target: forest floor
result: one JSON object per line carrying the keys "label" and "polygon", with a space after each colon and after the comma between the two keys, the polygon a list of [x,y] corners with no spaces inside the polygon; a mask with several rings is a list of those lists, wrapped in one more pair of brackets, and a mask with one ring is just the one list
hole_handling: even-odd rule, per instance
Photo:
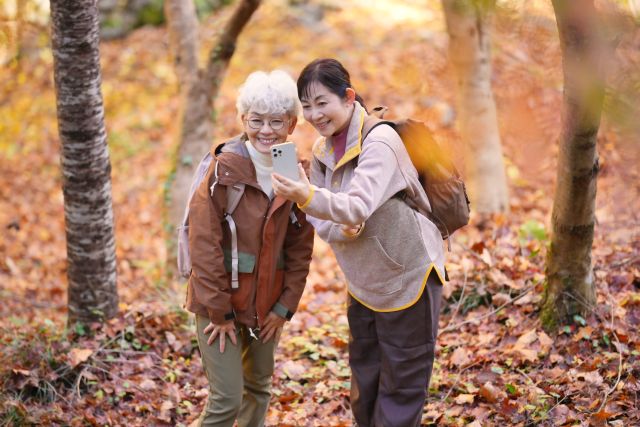
{"label": "forest floor", "polygon": [[[598,140],[601,170],[598,177],[597,218],[593,255],[597,300],[592,316],[575,318],[555,335],[545,334],[538,319],[555,175],[562,95],[561,60],[553,12],[547,3],[534,1],[497,13],[493,38],[493,84],[510,187],[510,213],[472,224],[456,234],[447,264],[452,280],[445,285],[436,363],[422,423],[448,426],[531,425],[640,425],[640,202],[638,102],[640,58],[640,32],[625,33],[610,66],[609,90]],[[185,283],[167,279],[165,235],[161,213],[176,140],[179,99],[165,28],[142,28],[121,40],[101,44],[105,111],[111,157],[118,263],[119,315],[108,323],[66,329],[66,275],[64,219],[51,54],[46,48],[0,70],[0,301],[0,425],[190,425],[202,409],[207,392],[190,316],[183,309]],[[447,37],[439,2],[356,1],[349,8],[327,1],[292,7],[280,2],[264,2],[242,36],[217,102],[216,141],[239,132],[234,105],[237,87],[252,70],[282,68],[294,75],[312,58],[335,55],[351,70],[355,88],[370,105],[389,105],[391,118],[409,116],[427,120],[441,142],[456,144],[454,82],[447,58]],[[328,246],[317,239],[311,271],[298,313],[286,327],[278,349],[272,401],[267,426],[351,426],[344,279]],[[202,21],[203,54],[228,11]],[[315,134],[308,124],[300,124],[293,136],[307,154]]]}

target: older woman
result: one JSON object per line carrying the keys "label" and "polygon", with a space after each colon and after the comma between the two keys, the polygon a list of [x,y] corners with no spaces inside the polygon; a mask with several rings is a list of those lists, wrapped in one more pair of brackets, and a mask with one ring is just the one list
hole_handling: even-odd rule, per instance
{"label": "older woman", "polygon": [[[216,158],[191,201],[189,219],[189,246],[192,259],[192,271],[188,285],[186,309],[196,314],[197,336],[203,364],[210,386],[208,401],[199,421],[200,426],[232,426],[237,419],[239,426],[263,426],[269,402],[275,350],[283,324],[295,313],[306,282],[313,246],[313,229],[297,206],[283,198],[274,195],[271,184],[271,146],[285,141],[295,128],[300,109],[295,82],[282,70],[269,73],[255,72],[249,76],[239,92],[237,107],[245,133],[211,149]],[[232,216],[235,227],[226,225],[227,193],[245,187]],[[230,274],[237,267],[237,282]]]}

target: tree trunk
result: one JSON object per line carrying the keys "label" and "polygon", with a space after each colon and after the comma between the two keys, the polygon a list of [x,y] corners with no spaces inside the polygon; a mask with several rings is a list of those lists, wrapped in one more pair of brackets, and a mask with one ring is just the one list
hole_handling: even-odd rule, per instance
{"label": "tree trunk", "polygon": [[111,194],[110,162],[106,140],[99,57],[99,30],[96,0],[51,0],[52,40],[59,134],[62,147],[61,157],[68,264],[68,322],[100,320],[113,317],[117,313],[118,303],[114,233],[114,224]]}
{"label": "tree trunk", "polygon": [[[175,67],[181,90],[182,104],[180,118],[181,126],[174,173],[170,188],[168,212],[168,220],[173,230],[181,222],[188,196],[188,189],[199,160],[212,146],[214,102],[235,49],[237,38],[259,5],[261,0],[241,0],[210,52],[206,68],[200,68],[197,61],[198,45],[198,26],[195,9],[192,0],[166,0],[165,9]],[[174,256],[175,236],[172,236],[169,253]]]}
{"label": "tree trunk", "polygon": [[604,93],[603,58],[603,42],[598,35],[599,27],[593,0],[553,0],[560,40],[563,62],[564,89],[561,132],[556,185],[552,216],[552,229],[551,244],[547,257],[547,281],[541,316],[545,327],[549,330],[555,329],[559,323],[578,313],[583,314],[591,310],[595,302],[595,289],[592,272],[591,251],[593,241],[595,218],[595,205],[598,164],[596,141],[599,127]]}
{"label": "tree trunk", "polygon": [[[18,62],[18,66],[20,69],[23,46],[22,44],[25,37],[25,24],[26,26],[25,13],[26,1],[20,0],[16,0],[16,12],[15,19],[16,25],[15,36],[15,59],[16,57]],[[12,51],[11,54],[14,54]]]}
{"label": "tree trunk", "polygon": [[508,192],[496,112],[491,83],[490,37],[491,17],[495,1],[465,0],[442,0],[449,36],[449,54],[456,73],[459,117],[458,123],[465,150],[465,168],[472,208],[482,214],[509,211]]}

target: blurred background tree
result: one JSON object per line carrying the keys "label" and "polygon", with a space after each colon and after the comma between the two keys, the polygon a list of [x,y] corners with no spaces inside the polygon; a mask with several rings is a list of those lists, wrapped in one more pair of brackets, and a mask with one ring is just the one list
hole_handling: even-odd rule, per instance
{"label": "blurred background tree", "polygon": [[[198,162],[209,150],[213,141],[214,111],[214,103],[234,52],[238,37],[260,4],[260,0],[240,0],[210,49],[206,63],[202,68],[199,63],[199,28],[194,1],[190,0],[166,0],[165,7],[171,52],[180,89],[181,106],[179,118],[180,126],[173,173],[170,178],[168,201],[168,223],[171,231],[168,254],[170,260],[175,259],[175,229],[182,219],[189,192],[189,187]],[[175,263],[169,262],[170,267]]]}
{"label": "blurred background tree", "polygon": [[605,93],[605,71],[612,58],[618,40],[608,40],[604,23],[606,16],[594,6],[594,0],[552,0],[558,28],[562,58],[564,87],[563,92],[562,122],[559,143],[559,152],[551,224],[552,230],[550,247],[547,253],[546,276],[546,285],[541,316],[544,326],[551,331],[576,314],[585,315],[594,309],[596,301],[596,292],[591,255],[594,237],[596,204],[597,178],[600,169],[597,146],[597,140]]}
{"label": "blurred background tree", "polygon": [[455,71],[457,80],[457,105],[458,111],[457,122],[464,149],[465,167],[465,174],[472,209],[481,214],[504,212],[509,210],[509,201],[507,184],[495,103],[491,85],[492,77],[491,54],[491,23],[496,0],[442,0],[449,37],[449,58]]}
{"label": "blurred background tree", "polygon": [[[99,0],[100,21],[101,31],[101,38],[104,40],[123,37],[136,28],[146,25],[152,25],[156,26],[165,24],[165,17],[163,12],[165,0]],[[214,12],[231,3],[231,0],[193,0],[196,12],[198,16],[206,15]]]}

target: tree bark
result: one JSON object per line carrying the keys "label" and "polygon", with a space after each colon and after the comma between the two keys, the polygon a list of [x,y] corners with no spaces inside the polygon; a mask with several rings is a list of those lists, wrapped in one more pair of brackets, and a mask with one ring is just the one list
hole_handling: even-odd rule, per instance
{"label": "tree bark", "polygon": [[109,154],[106,142],[99,56],[99,27],[96,0],[51,0],[52,41],[59,135],[62,147],[61,156],[68,264],[68,322],[100,320],[113,317],[118,311],[118,297],[116,283],[116,265]]}
{"label": "tree bark", "polygon": [[[188,191],[192,177],[199,160],[211,148],[214,122],[214,103],[229,64],[235,50],[236,42],[241,32],[259,5],[261,0],[241,0],[210,52],[205,69],[200,67],[197,60],[198,46],[198,26],[195,9],[191,0],[165,0],[165,10],[176,71],[181,90],[182,104],[180,116],[181,126],[174,173],[170,188],[168,212],[168,220],[173,230],[180,223],[187,203]],[[174,253],[174,236],[170,244],[169,254]]]}
{"label": "tree bark", "polygon": [[459,117],[458,121],[465,152],[465,169],[472,209],[482,214],[509,211],[508,192],[495,104],[491,84],[490,34],[492,12],[496,0],[442,0],[449,36],[449,55],[456,74]]}
{"label": "tree bark", "polygon": [[25,20],[25,13],[26,1],[20,0],[16,0],[16,20],[15,43],[16,48],[15,51],[15,57],[17,58],[19,69],[21,64],[23,46],[22,44],[25,37],[24,36],[25,31],[24,31],[26,23]]}
{"label": "tree bark", "polygon": [[546,276],[547,281],[541,315],[545,329],[552,330],[561,322],[576,314],[584,314],[591,310],[595,302],[595,289],[592,272],[591,251],[594,235],[596,190],[598,167],[598,159],[596,143],[602,108],[604,92],[603,54],[605,45],[600,37],[596,11],[592,0],[553,0],[563,59],[564,90],[559,154],[556,185],[552,215],[551,245],[547,255]]}

